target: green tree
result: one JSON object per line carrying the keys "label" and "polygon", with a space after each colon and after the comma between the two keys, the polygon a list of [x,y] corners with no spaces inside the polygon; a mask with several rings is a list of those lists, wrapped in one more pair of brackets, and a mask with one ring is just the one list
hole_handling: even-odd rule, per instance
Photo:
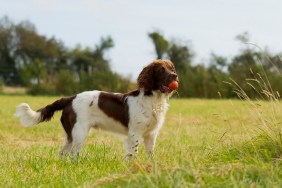
{"label": "green tree", "polygon": [[167,57],[174,63],[177,70],[180,71],[184,71],[191,65],[192,57],[193,59],[193,54],[188,46],[186,45],[181,44],[181,43],[172,42],[171,41],[170,46],[167,51]]}
{"label": "green tree", "polygon": [[99,42],[92,48],[87,47],[83,48],[79,46],[73,49],[67,49],[62,42],[53,37],[49,38],[38,33],[34,25],[28,21],[23,21],[16,24],[11,21],[7,16],[0,20],[0,78],[6,84],[19,84],[28,86],[30,94],[69,94],[84,90],[104,88],[109,90],[126,91],[131,84],[129,78],[125,78],[111,70],[109,61],[106,57],[108,51],[114,46],[114,42],[110,36],[102,37]]}
{"label": "green tree", "polygon": [[52,38],[49,39],[44,36],[38,34],[36,30],[34,25],[27,21],[24,21],[16,25],[15,29],[17,44],[17,48],[15,52],[15,58],[17,59],[18,65],[21,70],[25,72],[30,72],[30,76],[29,80],[37,79],[37,84],[39,85],[43,77],[52,77],[59,70],[60,64],[62,61],[63,52],[64,52],[63,45],[59,42],[56,41],[56,39]]}
{"label": "green tree", "polygon": [[210,94],[209,97],[211,98],[215,98],[220,97],[225,98],[231,95],[231,91],[229,86],[225,82],[229,79],[229,75],[227,71],[228,61],[226,57],[220,56],[215,54],[211,54],[211,56],[208,68],[209,80],[209,85],[211,92],[208,93]]}
{"label": "green tree", "polygon": [[2,79],[4,83],[4,84],[13,85],[21,84],[21,80],[16,66],[16,62],[14,56],[15,51],[17,47],[17,45],[14,36],[15,32],[14,31],[15,26],[13,22],[7,17],[6,16],[0,19],[0,79]]}
{"label": "green tree", "polygon": [[77,73],[79,76],[81,72],[82,71],[86,73],[87,73],[89,77],[91,77],[94,70],[105,71],[109,71],[110,69],[109,62],[110,61],[105,58],[105,53],[114,46],[114,45],[113,41],[111,37],[102,38],[104,37],[102,37],[99,44],[95,46],[95,50],[88,47],[82,49],[79,45],[70,52],[70,61],[73,68]]}
{"label": "green tree", "polygon": [[169,42],[163,35],[156,31],[155,32],[149,33],[149,36],[152,40],[156,51],[156,55],[158,59],[165,58],[167,58],[171,60],[174,64],[176,68],[178,74],[179,80],[179,87],[178,92],[180,97],[186,97],[191,95],[190,91],[191,83],[188,81],[192,79],[191,74],[191,62],[193,55],[190,49],[187,45],[185,45],[178,41],[173,41]]}
{"label": "green tree", "polygon": [[107,37],[102,37],[99,44],[95,46],[95,48],[92,54],[93,54],[94,64],[92,65],[93,67],[93,69],[99,70],[106,71],[110,70],[109,60],[106,59],[105,55],[110,49],[114,47],[114,43],[112,38],[109,36]]}
{"label": "green tree", "polygon": [[[34,25],[28,21],[23,21],[17,24],[13,23],[9,18],[5,17],[0,20],[0,74],[6,85],[7,84],[29,84],[32,80],[37,79],[37,84],[41,84],[41,78],[46,76],[44,68],[47,72],[47,76],[53,76],[56,71],[58,71],[59,67],[63,63],[67,62],[62,60],[65,52],[64,48],[62,43],[53,38],[48,39],[44,36],[38,34]],[[25,73],[21,76],[20,73]],[[31,76],[28,78],[25,76]]]}
{"label": "green tree", "polygon": [[152,32],[148,34],[149,38],[151,39],[154,45],[156,54],[157,55],[157,59],[162,59],[167,51],[169,46],[169,43],[159,32],[155,31],[156,32]]}

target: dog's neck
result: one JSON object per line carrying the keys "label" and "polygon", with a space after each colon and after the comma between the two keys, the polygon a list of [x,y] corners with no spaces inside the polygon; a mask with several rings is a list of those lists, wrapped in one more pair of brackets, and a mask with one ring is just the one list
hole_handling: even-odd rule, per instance
{"label": "dog's neck", "polygon": [[174,93],[174,92],[167,93],[163,93],[160,91],[159,90],[145,91],[144,88],[139,88],[138,90],[142,96],[151,96],[158,99],[164,99],[168,100]]}

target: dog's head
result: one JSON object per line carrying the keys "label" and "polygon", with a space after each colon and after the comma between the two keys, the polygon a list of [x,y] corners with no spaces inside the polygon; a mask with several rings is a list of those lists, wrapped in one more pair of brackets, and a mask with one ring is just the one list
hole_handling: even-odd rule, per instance
{"label": "dog's head", "polygon": [[178,82],[178,77],[175,68],[173,64],[170,60],[155,60],[144,68],[139,75],[137,81],[138,85],[138,89],[143,88],[146,95],[148,95],[152,94],[152,91],[159,91],[159,92],[167,94],[172,92],[172,90],[168,87],[171,82],[176,81]]}

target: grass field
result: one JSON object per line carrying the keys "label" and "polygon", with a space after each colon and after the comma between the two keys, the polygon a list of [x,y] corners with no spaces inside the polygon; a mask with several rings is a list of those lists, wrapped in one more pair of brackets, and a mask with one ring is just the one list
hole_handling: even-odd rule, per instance
{"label": "grass field", "polygon": [[53,101],[59,97],[4,96],[0,96],[0,187],[107,187],[282,187],[282,104],[278,102],[227,100],[174,99],[169,102],[171,106],[168,112],[165,123],[159,135],[154,157],[147,160],[143,146],[140,150],[139,158],[128,164],[124,159],[123,142],[113,135],[93,130],[88,137],[79,161],[71,163],[69,158],[59,158],[58,152],[63,142],[64,133],[59,121],[60,112],[56,114],[55,118],[50,122],[27,128],[22,127],[14,116],[15,108],[20,102],[28,102],[32,108],[37,109]]}

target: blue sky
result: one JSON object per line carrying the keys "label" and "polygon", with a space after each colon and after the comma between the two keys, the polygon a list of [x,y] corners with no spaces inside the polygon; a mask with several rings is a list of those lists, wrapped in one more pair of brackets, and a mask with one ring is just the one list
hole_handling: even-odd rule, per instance
{"label": "blue sky", "polygon": [[155,56],[153,46],[147,35],[149,31],[160,30],[167,39],[183,40],[188,43],[192,48],[195,53],[194,63],[200,63],[209,58],[212,52],[229,57],[236,54],[242,46],[239,42],[235,40],[235,36],[246,31],[250,33],[252,42],[263,48],[267,47],[270,52],[275,53],[282,52],[282,1],[276,0],[180,0],[157,0],[153,1],[147,0],[140,1],[134,0],[0,0],[0,16],[8,15],[15,23],[24,20],[28,20],[34,23],[39,33],[50,37],[54,35],[57,39],[61,39],[68,47],[73,47],[77,44],[92,47],[99,42],[100,37],[110,35],[115,42],[115,46],[107,55],[111,62],[111,66],[115,71],[125,75],[131,75],[134,79],[143,67],[154,59]]}

